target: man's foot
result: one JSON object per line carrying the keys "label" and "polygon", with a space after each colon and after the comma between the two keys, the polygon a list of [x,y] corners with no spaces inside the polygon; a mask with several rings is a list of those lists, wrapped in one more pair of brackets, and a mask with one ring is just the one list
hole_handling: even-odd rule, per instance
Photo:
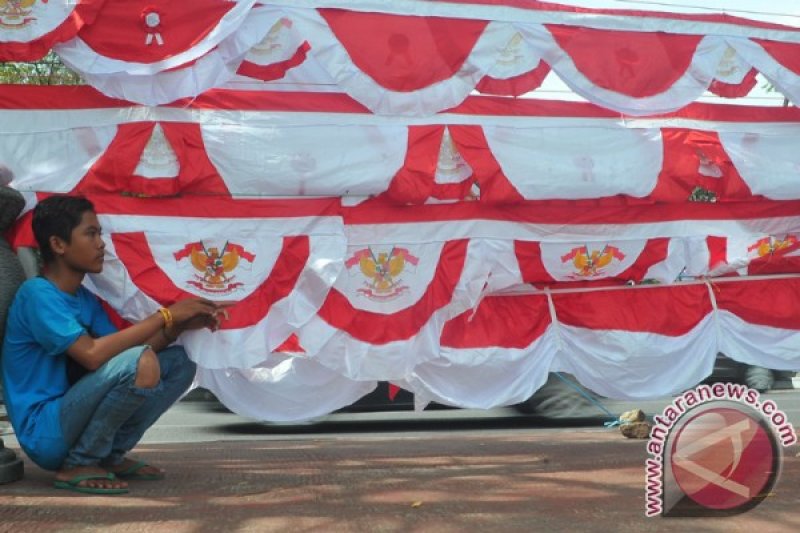
{"label": "man's foot", "polygon": [[107,467],[110,472],[114,473],[117,477],[125,479],[148,480],[159,480],[164,478],[165,472],[164,470],[148,464],[143,461],[139,461],[129,458],[125,458],[122,462],[117,465]]}
{"label": "man's foot", "polygon": [[54,486],[58,488],[81,492],[99,494],[123,494],[128,492],[128,484],[124,481],[117,479],[113,474],[102,468],[95,466],[84,466],[59,470],[56,474]]}

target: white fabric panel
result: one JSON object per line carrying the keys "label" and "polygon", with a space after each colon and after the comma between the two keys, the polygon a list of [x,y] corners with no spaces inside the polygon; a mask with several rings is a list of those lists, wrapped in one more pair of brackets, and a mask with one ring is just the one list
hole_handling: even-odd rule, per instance
{"label": "white fabric panel", "polygon": [[711,373],[718,349],[718,342],[720,338],[715,328],[713,315],[708,315],[689,333],[676,337],[644,332],[636,332],[613,330],[590,330],[559,324],[558,333],[561,340],[560,349],[553,363],[553,370],[570,372],[585,386],[595,392],[611,398],[624,399],[656,398],[673,394],[695,385]]}
{"label": "white fabric panel", "polygon": [[[69,128],[110,126],[136,122],[186,122],[207,125],[227,124],[254,127],[277,126],[400,126],[441,124],[452,125],[477,125],[487,127],[506,127],[510,129],[528,129],[532,123],[538,128],[567,129],[571,128],[584,129],[596,128],[614,130],[625,128],[641,129],[686,128],[722,132],[744,132],[770,135],[779,134],[795,135],[797,131],[797,124],[785,121],[763,121],[742,122],[737,111],[730,107],[730,113],[720,113],[717,120],[703,118],[701,114],[690,113],[685,116],[639,117],[626,117],[624,125],[619,119],[588,116],[568,116],[549,114],[541,116],[515,115],[502,116],[476,113],[440,113],[434,117],[394,117],[363,113],[340,113],[333,104],[327,111],[309,112],[188,107],[150,107],[121,104],[121,107],[99,108],[55,109],[42,108],[28,109],[22,108],[0,109],[0,131],[7,133],[25,133],[47,131],[59,131]],[[260,87],[276,92],[270,84],[262,83]],[[493,97],[476,96],[476,102]],[[528,127],[520,128],[521,123]]]}
{"label": "white fabric panel", "polygon": [[515,252],[515,245],[513,240],[507,240],[481,239],[483,246],[490,250],[493,264],[487,284],[483,290],[483,295],[501,291],[510,287],[523,283],[518,261]]}
{"label": "white fabric panel", "polygon": [[[77,2],[73,1],[55,1],[51,2],[35,2],[25,10],[30,12],[24,16],[0,15],[0,43],[23,43],[35,40],[54,30],[65,21],[75,9]],[[4,4],[12,4],[16,2],[4,2]]]}
{"label": "white fabric panel", "polygon": [[225,299],[243,299],[247,297],[264,282],[271,272],[280,253],[282,245],[282,240],[264,232],[257,233],[251,228],[238,228],[238,233],[221,233],[213,227],[206,226],[203,230],[184,228],[190,232],[178,237],[175,233],[163,234],[147,232],[146,238],[156,264],[170,279],[178,287],[197,296],[215,299],[215,295],[193,284],[204,285],[202,273],[193,268],[191,257],[177,259],[174,254],[182,249],[182,244],[201,241],[208,254],[225,254],[228,243],[242,246],[245,251],[255,253],[253,262],[242,258],[234,272],[228,277],[230,283],[242,284],[242,286],[223,293]]}
{"label": "white fabric panel", "polygon": [[[236,0],[236,4],[223,16],[215,27],[191,48],[160,61],[148,63],[137,63],[106,57],[95,52],[88,44],[78,37],[56,46],[55,51],[65,63],[85,77],[89,75],[106,75],[122,73],[141,76],[152,75],[169,69],[173,69],[199,58],[221,45],[228,38],[247,31],[243,25],[248,19],[259,18],[264,9],[252,9],[257,0]],[[260,40],[269,28],[267,27],[256,43]]]}
{"label": "white fabric panel", "polygon": [[755,195],[763,195],[770,199],[781,200],[797,199],[800,195],[800,153],[797,148],[800,144],[800,127],[795,126],[794,131],[785,131],[779,134],[731,132],[723,132],[719,134],[721,143],[740,174]]}
{"label": "white fabric panel", "polygon": [[521,33],[516,32],[497,58],[497,60],[487,73],[488,76],[497,79],[506,79],[514,77],[530,71],[537,67],[541,59],[540,54],[528,43],[524,39]]}
{"label": "white fabric panel", "polygon": [[134,172],[135,175],[150,179],[155,178],[173,178],[178,176],[180,172],[180,165],[175,152],[169,141],[166,137],[161,124],[157,123],[154,127],[151,136],[146,145],[143,151],[139,162]]}
{"label": "white fabric panel", "polygon": [[728,38],[727,40],[745,60],[753,66],[771,82],[777,90],[787,96],[795,104],[800,102],[800,76],[782,65],[771,56],[767,51],[754,41],[747,39],[736,39]]}
{"label": "white fabric panel", "polygon": [[728,44],[715,73],[715,79],[721,82],[731,84],[738,84],[742,82],[750,70],[752,65],[740,54],[736,50],[734,47]]}
{"label": "white fabric panel", "polygon": [[502,51],[514,36],[515,32],[511,25],[503,23],[489,23],[471,53],[458,72],[448,79],[421,89],[409,92],[391,91],[379,85],[367,74],[359,70],[353,63],[346,50],[336,38],[323,18],[314,10],[286,9],[287,16],[297,25],[297,32],[306,36],[311,45],[311,53],[344,91],[375,113],[380,114],[422,116],[455,106],[465,99],[480,80],[495,64]]}
{"label": "white fabric panel", "polygon": [[230,409],[242,416],[278,422],[304,420],[327,414],[352,403],[373,390],[378,384],[374,381],[353,381],[302,357],[290,357],[274,354],[259,367],[250,369],[211,369],[199,367],[197,375],[198,384],[210,390]]}
{"label": "white fabric panel", "polygon": [[155,312],[161,305],[138,289],[125,266],[119,258],[104,219],[99,217],[104,230],[103,237],[106,245],[103,269],[101,274],[90,274],[84,278],[83,284],[92,292],[99,296],[120,314],[124,319],[134,322],[139,322]]}
{"label": "white fabric panel", "polygon": [[[647,240],[633,241],[622,241],[610,240],[579,243],[544,243],[540,245],[542,256],[542,263],[549,274],[558,281],[573,281],[597,279],[618,276],[634,264],[645,248]],[[582,259],[575,256],[575,252],[581,253],[585,251],[576,249],[586,246],[585,253],[589,259],[595,257],[593,268],[581,268],[574,264],[573,258]]]}
{"label": "white fabric panel", "polygon": [[666,260],[655,264],[649,268],[643,279],[656,280],[661,283],[672,283],[685,274],[691,259],[688,253],[689,249],[688,240],[674,238],[669,241]]}
{"label": "white fabric panel", "polygon": [[335,329],[317,316],[301,327],[297,332],[300,343],[310,358],[333,371],[353,380],[386,380],[390,381],[403,379],[419,362],[433,358],[439,353],[439,335],[445,322],[456,314],[446,307],[434,314],[429,322],[410,338],[379,345],[370,344],[351,337],[348,333]]}
{"label": "white fabric panel", "polygon": [[768,258],[774,253],[780,254],[773,258],[778,263],[782,258],[797,257],[800,253],[797,249],[787,253],[781,250],[796,245],[799,235],[795,233],[780,232],[782,233],[775,235],[762,234],[729,235],[725,238],[726,246],[726,264],[720,265],[712,265],[710,275],[717,276],[733,273],[737,273],[744,276],[748,274],[748,267],[752,261],[763,258]]}
{"label": "white fabric panel", "polygon": [[729,357],[743,363],[779,370],[800,370],[800,332],[762,325],[749,324],[734,314],[722,309],[718,314],[722,333],[719,340],[719,350]]}
{"label": "white fabric panel", "polygon": [[406,380],[409,390],[429,401],[435,401],[443,404],[468,408],[489,409],[499,406],[520,403],[530,398],[546,381],[552,360],[557,351],[552,334],[549,330],[525,349],[464,349],[442,348],[442,356],[417,366]]}
{"label": "white fabric panel", "polygon": [[[252,47],[246,55],[245,60],[263,66],[272,64],[287,60],[294,56],[298,48],[303,42],[305,38],[293,29],[293,22],[289,17],[281,16],[277,21],[273,23],[268,32],[261,41]],[[272,17],[276,17],[284,12],[267,8]],[[254,11],[264,9],[263,7],[253,9]]]}
{"label": "white fabric panel", "polygon": [[640,98],[630,96],[596,86],[577,69],[570,56],[559,47],[550,33],[544,27],[532,25],[516,25],[524,37],[567,85],[578,94],[590,101],[607,108],[631,115],[645,115],[675,111],[696,100],[708,87],[713,79],[726,49],[726,42],[720,37],[704,37],[700,42],[689,68],[668,90],[656,95]]}
{"label": "white fabric panel", "polygon": [[694,236],[683,240],[686,247],[686,268],[683,274],[686,278],[704,276],[709,274],[709,268],[710,256],[706,236]]}
{"label": "white fabric panel", "polygon": [[484,126],[484,132],[490,148],[505,174],[522,196],[528,199],[579,199],[626,194],[636,197],[647,196],[655,186],[663,163],[663,149],[660,129],[598,128],[510,128],[502,126]]}
{"label": "white fabric panel", "polygon": [[434,181],[440,184],[447,184],[460,183],[472,176],[473,170],[463,157],[459,152],[450,134],[449,129],[445,127],[440,146]]}
{"label": "white fabric panel", "polygon": [[[182,289],[217,301],[240,301],[250,293],[269,275],[280,247],[280,237],[303,227],[310,240],[310,254],[296,284],[288,296],[274,303],[265,316],[251,326],[214,332],[199,330],[184,333],[180,339],[192,359],[205,368],[249,368],[261,362],[296,329],[303,325],[315,315],[340,272],[345,246],[343,231],[335,232],[336,222],[321,220],[303,222],[289,219],[268,221],[236,220],[204,220],[202,225],[193,219],[171,219],[166,229],[159,217],[137,217],[100,215],[99,219],[107,236],[117,232],[147,229],[147,237],[158,266]],[[188,266],[184,275],[172,254],[187,244],[208,236],[236,235],[237,243],[256,256],[250,271],[236,268],[239,280],[249,282],[241,291],[211,293],[189,286],[181,280],[199,281]],[[91,276],[86,286],[99,294],[126,319],[138,322],[156,311],[160,305],[138,289],[118,255],[110,238],[106,238],[106,262],[102,274]],[[216,237],[217,241],[224,242],[224,237]]]}
{"label": "white fabric panel", "polygon": [[106,232],[134,232],[143,231],[149,234],[170,234],[181,240],[181,244],[191,242],[193,236],[197,240],[205,235],[236,235],[237,239],[245,235],[255,236],[264,233],[274,237],[309,235],[342,236],[344,232],[343,222],[340,217],[330,216],[317,216],[282,218],[226,218],[222,211],[217,218],[210,218],[163,215],[158,216],[140,215],[112,215],[100,214],[99,218]]}
{"label": "white fabric panel", "polygon": [[69,192],[77,185],[89,170],[105,152],[117,132],[116,126],[83,127],[44,132],[0,134],[0,161],[11,169],[15,177],[13,184],[14,188],[21,191]]}
{"label": "white fabric panel", "polygon": [[418,363],[438,356],[440,335],[446,321],[466,310],[476,307],[493,267],[488,244],[480,241],[470,241],[462,274],[449,302],[433,314],[417,333],[407,340],[394,341],[379,345],[363,342],[350,336],[347,332],[334,329],[319,317],[315,317],[296,332],[300,342],[308,355],[328,367],[352,379],[361,380],[403,380]]}
{"label": "white fabric panel", "polygon": [[[223,87],[227,89],[242,90],[256,90],[306,92],[310,91],[317,92],[329,92],[338,93],[342,91],[328,72],[311,54],[307,52],[306,59],[301,64],[288,70],[282,78],[265,82],[238,74],[229,80]],[[249,53],[246,59],[250,61],[253,54]]]}
{"label": "white fabric panel", "polygon": [[386,190],[395,174],[402,168],[407,152],[407,126],[337,126],[329,125],[285,127],[277,126],[254,127],[221,124],[202,126],[203,141],[210,159],[233,194],[267,194],[271,196],[329,195],[337,196],[377,194]]}
{"label": "white fabric panel", "polygon": [[342,293],[356,309],[383,314],[390,314],[409,307],[418,301],[430,285],[439,261],[443,243],[411,244],[398,242],[390,244],[382,244],[349,246],[345,258],[345,267],[334,285],[335,289]]}
{"label": "white fabric panel", "polygon": [[[245,19],[239,5],[227,13],[238,13],[241,18],[231,19],[230,25],[236,24],[222,40],[210,48],[205,47],[205,41],[183,54],[179,54],[161,62],[149,64],[127,63],[98,56],[78,38],[55,47],[56,51],[65,64],[77,72],[94,88],[109,96],[151,106],[165,104],[184,97],[196,96],[209,89],[223,85],[234,76],[248,50],[263,39],[273,22],[273,13],[261,9],[255,10]],[[87,65],[98,65],[102,66],[87,72]],[[243,0],[240,4],[251,3],[255,0]],[[188,66],[180,66],[195,59],[194,63]],[[96,63],[90,61],[94,54]]]}

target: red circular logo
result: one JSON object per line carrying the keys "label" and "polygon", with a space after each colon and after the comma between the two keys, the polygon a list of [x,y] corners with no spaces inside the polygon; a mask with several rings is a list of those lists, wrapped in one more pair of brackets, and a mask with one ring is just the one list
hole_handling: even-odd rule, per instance
{"label": "red circular logo", "polygon": [[682,492],[698,504],[708,509],[731,510],[741,507],[765,496],[777,474],[776,469],[779,463],[778,450],[772,434],[757,414],[731,407],[720,407],[706,410],[687,420],[673,440],[671,461],[674,477]]}

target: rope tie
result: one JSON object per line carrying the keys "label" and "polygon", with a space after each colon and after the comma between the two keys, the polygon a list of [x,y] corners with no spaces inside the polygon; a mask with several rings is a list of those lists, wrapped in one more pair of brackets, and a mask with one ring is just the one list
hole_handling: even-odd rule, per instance
{"label": "rope tie", "polygon": [[[611,428],[620,424],[621,420],[611,412],[596,399],[592,397],[574,383],[566,378],[559,372],[553,373],[565,383],[574,389],[592,404],[597,407],[608,416],[613,419],[604,423],[604,427]],[[558,351],[564,351],[564,342],[560,330],[560,326],[557,315],[552,295],[549,287],[545,287],[544,292],[547,298],[548,308],[553,329],[553,334],[555,335]]]}
{"label": "rope tie", "polygon": [[604,421],[604,426],[608,428],[612,428],[621,424],[621,420],[611,412],[595,398],[594,398],[576,384],[562,375],[560,372],[553,373],[561,380],[575,390],[585,398],[592,404],[597,407],[608,416],[613,419],[605,422]]}
{"label": "rope tie", "polygon": [[564,344],[560,330],[560,326],[551,292],[549,287],[545,287],[544,292],[547,299],[549,313],[558,351],[563,351],[564,347]]}
{"label": "rope tie", "polygon": [[721,329],[719,321],[719,310],[715,292],[720,291],[719,287],[714,285],[709,278],[702,278],[708,290],[709,295],[712,308],[712,319],[715,332],[715,339],[716,351],[719,352],[719,344],[721,337]]}

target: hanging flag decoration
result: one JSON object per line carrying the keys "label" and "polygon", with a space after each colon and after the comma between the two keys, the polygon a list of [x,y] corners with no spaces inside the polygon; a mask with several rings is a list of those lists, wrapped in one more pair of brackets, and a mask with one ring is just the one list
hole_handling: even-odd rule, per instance
{"label": "hanging flag decoration", "polygon": [[[786,370],[800,369],[800,154],[800,114],[794,106],[767,108],[694,103],[706,89],[731,98],[747,94],[759,72],[791,99],[800,98],[800,28],[725,17],[573,8],[481,0],[460,3],[411,0],[376,13],[348,0],[336,9],[257,1],[106,2],[19,2],[0,6],[0,59],[26,61],[51,48],[89,83],[83,87],[0,86],[0,161],[14,173],[13,186],[28,198],[13,244],[31,246],[30,211],[39,199],[54,193],[83,194],[93,201],[105,233],[107,260],[102,273],[87,277],[85,284],[125,321],[139,321],[163,306],[193,295],[231,304],[220,330],[186,332],[180,340],[199,367],[198,381],[243,415],[272,420],[295,420],[324,414],[355,401],[383,380],[411,391],[422,401],[484,408],[524,401],[555,371],[568,371],[596,392],[618,398],[642,398],[678,392],[707,377],[720,350],[738,361]],[[503,98],[477,94],[516,95],[538,88],[545,76],[557,76],[588,103]],[[516,16],[492,17],[501,4]]]}

